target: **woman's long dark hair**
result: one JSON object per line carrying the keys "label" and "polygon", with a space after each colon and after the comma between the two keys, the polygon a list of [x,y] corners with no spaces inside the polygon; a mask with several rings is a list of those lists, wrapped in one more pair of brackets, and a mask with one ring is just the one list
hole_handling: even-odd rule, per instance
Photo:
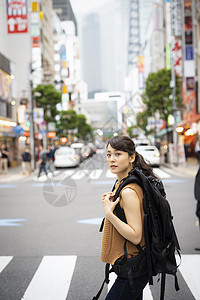
{"label": "woman's long dark hair", "polygon": [[134,169],[136,167],[142,170],[143,174],[147,176],[152,176],[156,178],[158,177],[154,174],[154,173],[152,168],[150,164],[146,163],[143,157],[143,156],[136,152],[135,148],[135,144],[132,139],[131,139],[127,136],[115,136],[108,141],[106,148],[109,146],[107,145],[109,145],[116,150],[127,152],[129,155],[130,156],[134,154],[135,153],[136,154],[135,159],[135,160],[132,165]]}

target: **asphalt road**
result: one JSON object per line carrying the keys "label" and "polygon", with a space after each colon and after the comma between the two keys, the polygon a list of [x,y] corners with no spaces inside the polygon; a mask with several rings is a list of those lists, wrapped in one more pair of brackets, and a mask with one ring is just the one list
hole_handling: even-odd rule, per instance
{"label": "asphalt road", "polygon": [[[103,192],[110,191],[115,180],[107,170],[103,153],[99,153],[83,163],[78,168],[58,170],[54,178],[46,181],[44,177],[37,181],[29,177],[9,182],[9,180],[0,183],[0,238],[1,242],[0,253],[0,300],[19,300],[23,299],[32,300],[90,300],[98,290],[103,280],[104,274],[104,264],[100,262],[101,234],[98,232],[103,213],[100,197]],[[155,170],[164,182],[174,217],[174,222],[182,250],[182,261],[178,275],[181,290],[177,294],[174,290],[174,283],[171,277],[167,279],[166,290],[166,299],[187,300],[200,299],[200,291],[198,281],[200,274],[198,267],[200,263],[200,255],[193,249],[200,246],[200,233],[196,225],[195,208],[196,203],[193,196],[194,178],[186,174],[179,174],[172,170],[162,167]],[[159,299],[160,283],[155,279],[155,286],[146,288],[144,300]],[[100,299],[105,299],[106,287]],[[115,278],[111,277],[111,284]]]}

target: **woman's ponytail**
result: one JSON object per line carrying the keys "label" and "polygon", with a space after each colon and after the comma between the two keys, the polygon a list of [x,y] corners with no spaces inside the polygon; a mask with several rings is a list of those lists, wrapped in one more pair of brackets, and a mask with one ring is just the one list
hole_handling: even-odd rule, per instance
{"label": "woman's ponytail", "polygon": [[144,175],[149,176],[151,176],[156,177],[150,164],[147,163],[144,159],[142,155],[140,155],[136,150],[135,155],[135,160],[132,165],[133,165],[133,168],[137,167],[137,168],[141,169],[144,174]]}

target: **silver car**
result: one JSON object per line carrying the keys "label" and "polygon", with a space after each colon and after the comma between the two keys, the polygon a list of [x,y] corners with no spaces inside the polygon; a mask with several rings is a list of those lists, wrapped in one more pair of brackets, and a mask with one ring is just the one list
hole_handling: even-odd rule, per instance
{"label": "silver car", "polygon": [[77,153],[76,153],[75,149],[66,146],[62,146],[64,147],[61,147],[55,151],[55,157],[54,166],[57,167],[75,167],[79,165],[80,163],[80,155]]}
{"label": "silver car", "polygon": [[149,163],[153,166],[160,166],[161,161],[160,154],[160,153],[157,147],[155,146],[137,146],[136,149],[137,152],[142,155],[145,161]]}

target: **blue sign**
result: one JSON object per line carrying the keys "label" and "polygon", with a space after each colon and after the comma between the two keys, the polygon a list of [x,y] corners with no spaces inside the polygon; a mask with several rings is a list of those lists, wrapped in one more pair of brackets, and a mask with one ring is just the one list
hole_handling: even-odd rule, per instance
{"label": "blue sign", "polygon": [[194,59],[193,50],[193,46],[186,46],[185,48],[185,52],[186,60],[193,60]]}

